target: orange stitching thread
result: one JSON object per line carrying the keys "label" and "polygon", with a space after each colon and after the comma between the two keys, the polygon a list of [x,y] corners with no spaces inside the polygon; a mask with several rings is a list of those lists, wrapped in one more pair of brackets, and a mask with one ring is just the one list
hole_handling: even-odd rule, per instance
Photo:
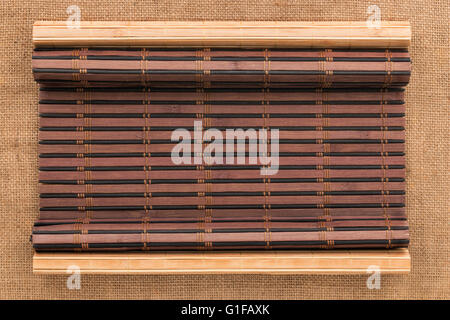
{"label": "orange stitching thread", "polygon": [[141,51],[140,70],[141,68],[141,82],[144,87],[146,87],[147,83],[146,82],[146,72],[147,62],[146,58],[147,54],[146,52],[146,48],[142,48]]}
{"label": "orange stitching thread", "polygon": [[394,65],[392,59],[392,53],[390,50],[386,49],[385,52],[385,77],[383,87],[386,88],[390,86],[392,82],[392,74]]}
{"label": "orange stitching thread", "polygon": [[[385,148],[386,136],[386,131],[382,130],[381,148],[382,170],[383,177],[382,180],[382,202],[383,214],[385,218],[385,219],[389,220],[387,212],[386,181],[387,183],[386,168],[387,168],[385,155],[386,156]],[[384,129],[385,125],[385,95],[384,95],[386,90],[385,89],[381,89],[381,116],[382,126]]]}

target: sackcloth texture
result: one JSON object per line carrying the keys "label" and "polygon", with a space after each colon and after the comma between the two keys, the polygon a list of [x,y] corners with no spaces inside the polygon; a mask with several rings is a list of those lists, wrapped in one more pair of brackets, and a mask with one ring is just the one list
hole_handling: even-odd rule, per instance
{"label": "sackcloth texture", "polygon": [[[1,99],[0,190],[0,299],[259,299],[448,299],[450,295],[449,258],[449,156],[449,130],[450,125],[448,92],[449,72],[449,34],[448,29],[449,1],[401,0],[360,1],[292,0],[177,0],[127,1],[118,0],[76,1],[25,0],[2,2],[0,18],[2,31],[0,35],[0,95]],[[81,275],[81,290],[67,290],[65,275],[40,276],[32,274],[32,260],[33,252],[29,239],[33,222],[38,216],[38,88],[33,79],[31,67],[32,43],[32,23],[37,20],[67,20],[66,7],[77,4],[81,10],[81,18],[86,21],[105,20],[115,21],[188,20],[353,21],[367,20],[367,7],[375,3],[380,7],[382,20],[410,20],[414,37],[410,49],[413,63],[411,80],[406,90],[407,118],[407,213],[410,224],[412,271],[409,275],[383,275],[380,290],[369,290],[366,286],[367,275],[277,275],[171,275],[107,276]]]}

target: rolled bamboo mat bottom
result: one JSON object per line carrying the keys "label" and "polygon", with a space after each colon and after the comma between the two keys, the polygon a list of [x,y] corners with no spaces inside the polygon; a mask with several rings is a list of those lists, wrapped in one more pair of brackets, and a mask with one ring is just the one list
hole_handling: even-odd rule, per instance
{"label": "rolled bamboo mat bottom", "polygon": [[82,274],[225,274],[344,274],[364,274],[376,271],[392,274],[408,273],[410,269],[410,256],[407,249],[402,248],[390,250],[344,250],[322,251],[252,251],[211,252],[119,253],[35,253],[33,260],[33,273],[38,274],[65,274],[76,266]]}

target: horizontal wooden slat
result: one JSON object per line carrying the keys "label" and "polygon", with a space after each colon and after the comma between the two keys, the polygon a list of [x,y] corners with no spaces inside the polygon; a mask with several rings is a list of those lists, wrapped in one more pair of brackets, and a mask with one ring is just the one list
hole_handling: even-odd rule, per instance
{"label": "horizontal wooden slat", "polygon": [[66,21],[36,21],[33,28],[33,44],[37,47],[56,47],[67,46],[78,47],[95,45],[112,47],[116,46],[139,47],[173,47],[177,46],[204,47],[303,47],[307,48],[316,47],[354,48],[368,47],[389,48],[409,47],[412,31],[408,22],[381,22],[379,28],[369,27],[365,21],[357,22],[267,22],[263,21],[255,22],[233,21],[166,21],[136,22],[80,21],[80,28],[68,28]]}
{"label": "horizontal wooden slat", "polygon": [[271,274],[341,274],[345,273],[366,274],[369,266],[377,266],[382,273],[408,273],[410,269],[410,256],[407,249],[396,249],[394,250],[353,250],[317,251],[260,251],[256,252],[246,251],[218,252],[176,252],[116,253],[35,253],[33,260],[33,272],[37,274],[66,274],[68,266],[79,266],[81,274],[195,274],[220,274],[224,273]]}

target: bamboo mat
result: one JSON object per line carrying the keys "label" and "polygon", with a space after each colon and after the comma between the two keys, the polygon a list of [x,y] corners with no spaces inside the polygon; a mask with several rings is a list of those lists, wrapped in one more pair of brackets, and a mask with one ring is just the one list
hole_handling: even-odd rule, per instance
{"label": "bamboo mat", "polygon": [[[0,53],[1,69],[1,117],[4,124],[1,128],[3,142],[0,147],[1,187],[0,223],[2,227],[0,286],[0,298],[48,299],[57,298],[123,298],[130,299],[141,298],[164,299],[184,298],[199,299],[233,299],[370,298],[448,298],[450,293],[448,263],[448,132],[449,123],[447,90],[448,82],[448,33],[446,24],[448,13],[445,2],[401,1],[379,1],[383,20],[408,20],[412,23],[413,39],[410,51],[414,62],[411,80],[405,97],[407,110],[407,212],[411,229],[412,274],[402,276],[383,276],[380,290],[367,290],[365,276],[286,276],[234,275],[120,276],[81,276],[82,290],[67,290],[65,276],[33,276],[31,267],[33,250],[28,240],[32,225],[38,214],[37,139],[38,126],[37,99],[38,91],[31,72],[31,27],[35,20],[64,20],[67,16],[66,7],[75,3],[68,1],[55,2],[39,0],[6,3],[1,10],[3,28]],[[183,19],[200,20],[205,16],[217,20],[354,20],[365,20],[368,1],[339,1],[331,6],[329,1],[304,2],[287,0],[267,1],[174,1],[140,2],[127,6],[121,1],[78,1],[84,20],[120,20]]]}

